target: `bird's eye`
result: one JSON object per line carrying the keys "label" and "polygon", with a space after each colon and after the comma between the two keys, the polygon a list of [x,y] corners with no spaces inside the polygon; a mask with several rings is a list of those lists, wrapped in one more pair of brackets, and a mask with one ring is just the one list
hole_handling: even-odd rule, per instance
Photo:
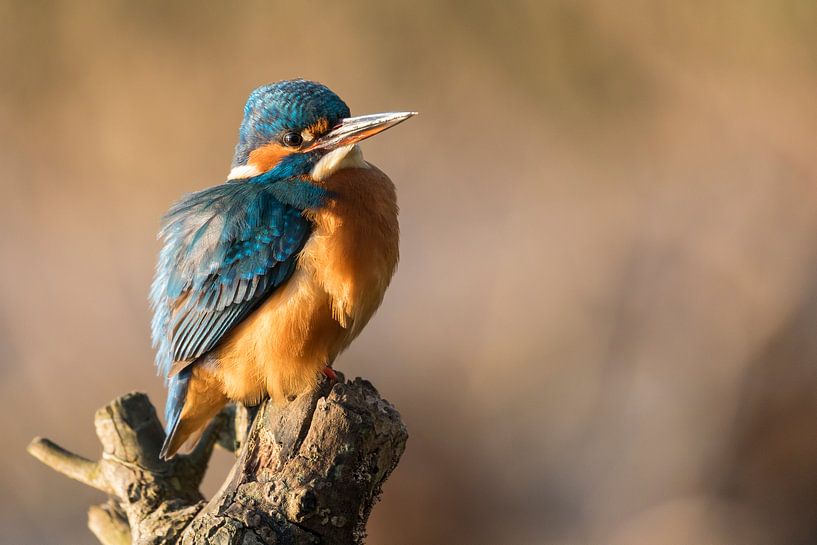
{"label": "bird's eye", "polygon": [[290,147],[297,147],[301,145],[303,141],[303,139],[301,135],[297,133],[293,132],[288,132],[283,137],[283,143]]}

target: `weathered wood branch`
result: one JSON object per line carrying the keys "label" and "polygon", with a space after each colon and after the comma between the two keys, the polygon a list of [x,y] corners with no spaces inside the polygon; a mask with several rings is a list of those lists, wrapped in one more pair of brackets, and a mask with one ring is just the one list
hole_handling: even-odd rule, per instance
{"label": "weathered wood branch", "polygon": [[[164,434],[154,408],[144,394],[131,392],[96,412],[96,431],[103,448],[101,459],[95,462],[73,454],[45,439],[36,438],[29,446],[29,452],[50,467],[83,483],[110,494],[109,502],[89,509],[88,526],[104,545],[213,544],[225,545],[304,544],[350,545],[363,542],[366,522],[383,483],[400,460],[408,435],[398,413],[365,379],[343,382],[325,382],[316,391],[302,395],[282,407],[266,402],[261,407],[248,434],[248,415],[244,409],[225,411],[210,425],[196,451],[164,463],[158,456]],[[198,490],[213,448],[217,443],[239,454],[235,465],[220,491],[207,503]]]}

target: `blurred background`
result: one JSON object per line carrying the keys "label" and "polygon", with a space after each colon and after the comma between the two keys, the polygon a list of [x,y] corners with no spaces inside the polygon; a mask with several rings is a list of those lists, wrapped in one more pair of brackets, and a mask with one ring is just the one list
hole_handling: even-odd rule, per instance
{"label": "blurred background", "polygon": [[[246,95],[260,83],[300,76],[325,82],[346,100],[354,113],[418,109],[423,115],[363,145],[366,157],[389,173],[398,187],[402,211],[402,262],[381,311],[335,367],[368,378],[400,409],[411,435],[404,459],[388,483],[371,519],[369,544],[716,545],[807,544],[817,541],[817,325],[817,4],[809,0],[626,0],[560,0],[513,2],[312,2],[0,1],[0,460],[0,542],[12,544],[95,544],[86,526],[86,509],[102,495],[57,474],[24,453],[33,435],[44,435],[88,457],[98,454],[93,411],[125,392],[141,389],[162,407],[165,393],[152,365],[146,298],[158,245],[155,236],[160,216],[178,196],[225,180]],[[204,490],[212,494],[227,473],[230,458],[222,451],[215,459]]]}

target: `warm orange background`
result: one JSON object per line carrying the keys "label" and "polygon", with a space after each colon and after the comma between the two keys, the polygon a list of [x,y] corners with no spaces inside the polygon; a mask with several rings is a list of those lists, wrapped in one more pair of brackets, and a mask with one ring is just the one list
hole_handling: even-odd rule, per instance
{"label": "warm orange background", "polygon": [[[91,419],[95,409],[129,390],[143,390],[163,406],[164,390],[152,367],[146,296],[158,245],[154,237],[161,214],[180,194],[225,180],[246,94],[256,85],[297,75],[323,81],[339,93],[356,113],[417,109],[423,115],[363,145],[366,157],[390,174],[398,186],[402,209],[402,263],[380,313],[336,366],[348,374],[368,377],[401,411],[412,435],[406,452],[371,520],[369,544],[716,545],[806,544],[817,538],[817,4],[809,0],[584,0],[478,3],[354,2],[14,2],[0,1],[0,378],[0,542],[23,545],[95,543],[85,526],[85,510],[102,496],[58,475],[23,453],[29,438],[39,433],[90,457],[98,452]],[[221,452],[206,486],[212,492],[226,472],[227,456]]]}

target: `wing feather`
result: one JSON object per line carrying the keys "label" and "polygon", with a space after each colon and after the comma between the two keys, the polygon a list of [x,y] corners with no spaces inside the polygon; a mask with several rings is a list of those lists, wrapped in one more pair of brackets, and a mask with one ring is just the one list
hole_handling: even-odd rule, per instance
{"label": "wing feather", "polygon": [[250,313],[273,291],[287,280],[294,271],[298,254],[311,233],[311,227],[298,208],[281,203],[265,185],[243,183],[221,185],[189,195],[173,206],[164,218],[160,236],[164,242],[151,292],[151,301],[154,312],[152,327],[153,344],[157,349],[157,366],[166,377],[185,368],[178,362],[191,362],[215,347],[228,331]]}

